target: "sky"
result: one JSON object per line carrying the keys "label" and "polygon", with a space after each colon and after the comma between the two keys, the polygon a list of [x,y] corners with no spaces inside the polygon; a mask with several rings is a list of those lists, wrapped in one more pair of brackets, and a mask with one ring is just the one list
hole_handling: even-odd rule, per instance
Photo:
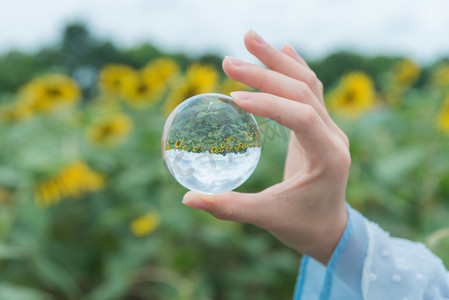
{"label": "sky", "polygon": [[247,30],[252,29],[262,35],[264,39],[280,48],[286,41],[292,45],[306,58],[317,59],[339,50],[351,50],[364,54],[373,55],[382,54],[407,56],[423,63],[430,63],[440,57],[449,56],[449,41],[447,30],[449,26],[449,0],[390,0],[316,0],[312,1],[294,0],[221,0],[85,0],[0,0],[0,52],[16,49],[33,51],[42,46],[55,45],[60,38],[62,29],[70,22],[79,21],[85,22],[96,37],[113,40],[121,47],[129,47],[145,42],[150,42],[167,51],[185,51],[193,55],[200,55],[211,51],[219,55],[229,55],[252,61],[251,55],[246,52],[243,43],[243,36]]}

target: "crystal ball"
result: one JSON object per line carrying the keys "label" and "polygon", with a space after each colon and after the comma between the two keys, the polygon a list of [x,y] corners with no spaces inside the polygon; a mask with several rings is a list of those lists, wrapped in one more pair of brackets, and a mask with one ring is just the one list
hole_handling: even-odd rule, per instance
{"label": "crystal ball", "polygon": [[205,194],[218,194],[235,189],[247,180],[256,168],[261,154],[261,141],[259,127],[253,115],[247,112],[234,103],[231,97],[220,94],[209,93],[194,96],[185,100],[174,109],[166,120],[162,136],[162,152],[165,164],[172,175],[179,183],[188,189]]}

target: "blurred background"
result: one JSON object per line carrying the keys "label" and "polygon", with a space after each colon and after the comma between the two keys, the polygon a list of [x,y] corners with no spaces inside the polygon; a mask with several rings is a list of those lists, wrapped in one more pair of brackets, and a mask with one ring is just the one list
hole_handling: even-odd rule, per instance
{"label": "blurred background", "polygon": [[[249,88],[226,78],[221,69],[222,55],[229,55],[256,62],[244,49],[243,34],[252,28],[279,48],[286,42],[294,46],[324,83],[326,104],[333,117],[350,138],[352,161],[347,196],[347,202],[394,235],[426,243],[449,266],[449,65],[449,39],[443,39],[449,26],[448,1],[307,1],[179,1],[86,1],[17,0],[0,2],[0,300],[83,299],[291,299],[301,256],[282,245],[266,232],[249,225],[221,221],[181,205],[181,199],[186,190],[174,181],[164,167],[160,147],[161,132],[166,117],[175,106],[188,97],[205,92],[226,93]],[[238,191],[255,193],[281,180],[289,132],[272,121],[258,118],[264,146],[261,160],[254,174]]]}

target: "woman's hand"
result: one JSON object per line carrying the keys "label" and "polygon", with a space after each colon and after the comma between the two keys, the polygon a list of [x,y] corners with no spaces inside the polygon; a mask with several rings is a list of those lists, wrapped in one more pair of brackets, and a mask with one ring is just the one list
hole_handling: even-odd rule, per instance
{"label": "woman's hand", "polygon": [[260,92],[235,92],[231,94],[235,103],[247,111],[260,116],[272,119],[291,130],[290,144],[288,150],[283,181],[258,193],[252,194],[229,192],[218,195],[203,195],[189,191],[184,197],[183,203],[194,208],[203,209],[219,219],[250,223],[267,230],[288,246],[319,261],[326,265],[344,231],[347,221],[347,214],[345,204],[345,193],[350,162],[347,137],[336,125],[328,115],[323,100],[323,86],[314,73],[290,45],[284,45],[281,51],[266,43],[255,31],[249,31],[245,36],[245,44],[248,50],[260,60],[267,68],[245,62],[228,56],[223,61],[223,69],[230,78],[262,91]]}

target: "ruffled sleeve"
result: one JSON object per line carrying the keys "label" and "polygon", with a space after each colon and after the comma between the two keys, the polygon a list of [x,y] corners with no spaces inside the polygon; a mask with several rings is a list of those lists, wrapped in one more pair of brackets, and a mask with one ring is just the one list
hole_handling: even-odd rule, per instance
{"label": "ruffled sleeve", "polygon": [[294,300],[321,300],[344,299],[350,300],[367,299],[396,299],[400,300],[423,299],[449,299],[449,275],[441,260],[437,257],[422,244],[391,237],[376,224],[369,221],[358,212],[348,206],[348,221],[345,231],[336,248],[327,266],[324,266],[313,258],[305,256],[302,259],[294,296]]}

